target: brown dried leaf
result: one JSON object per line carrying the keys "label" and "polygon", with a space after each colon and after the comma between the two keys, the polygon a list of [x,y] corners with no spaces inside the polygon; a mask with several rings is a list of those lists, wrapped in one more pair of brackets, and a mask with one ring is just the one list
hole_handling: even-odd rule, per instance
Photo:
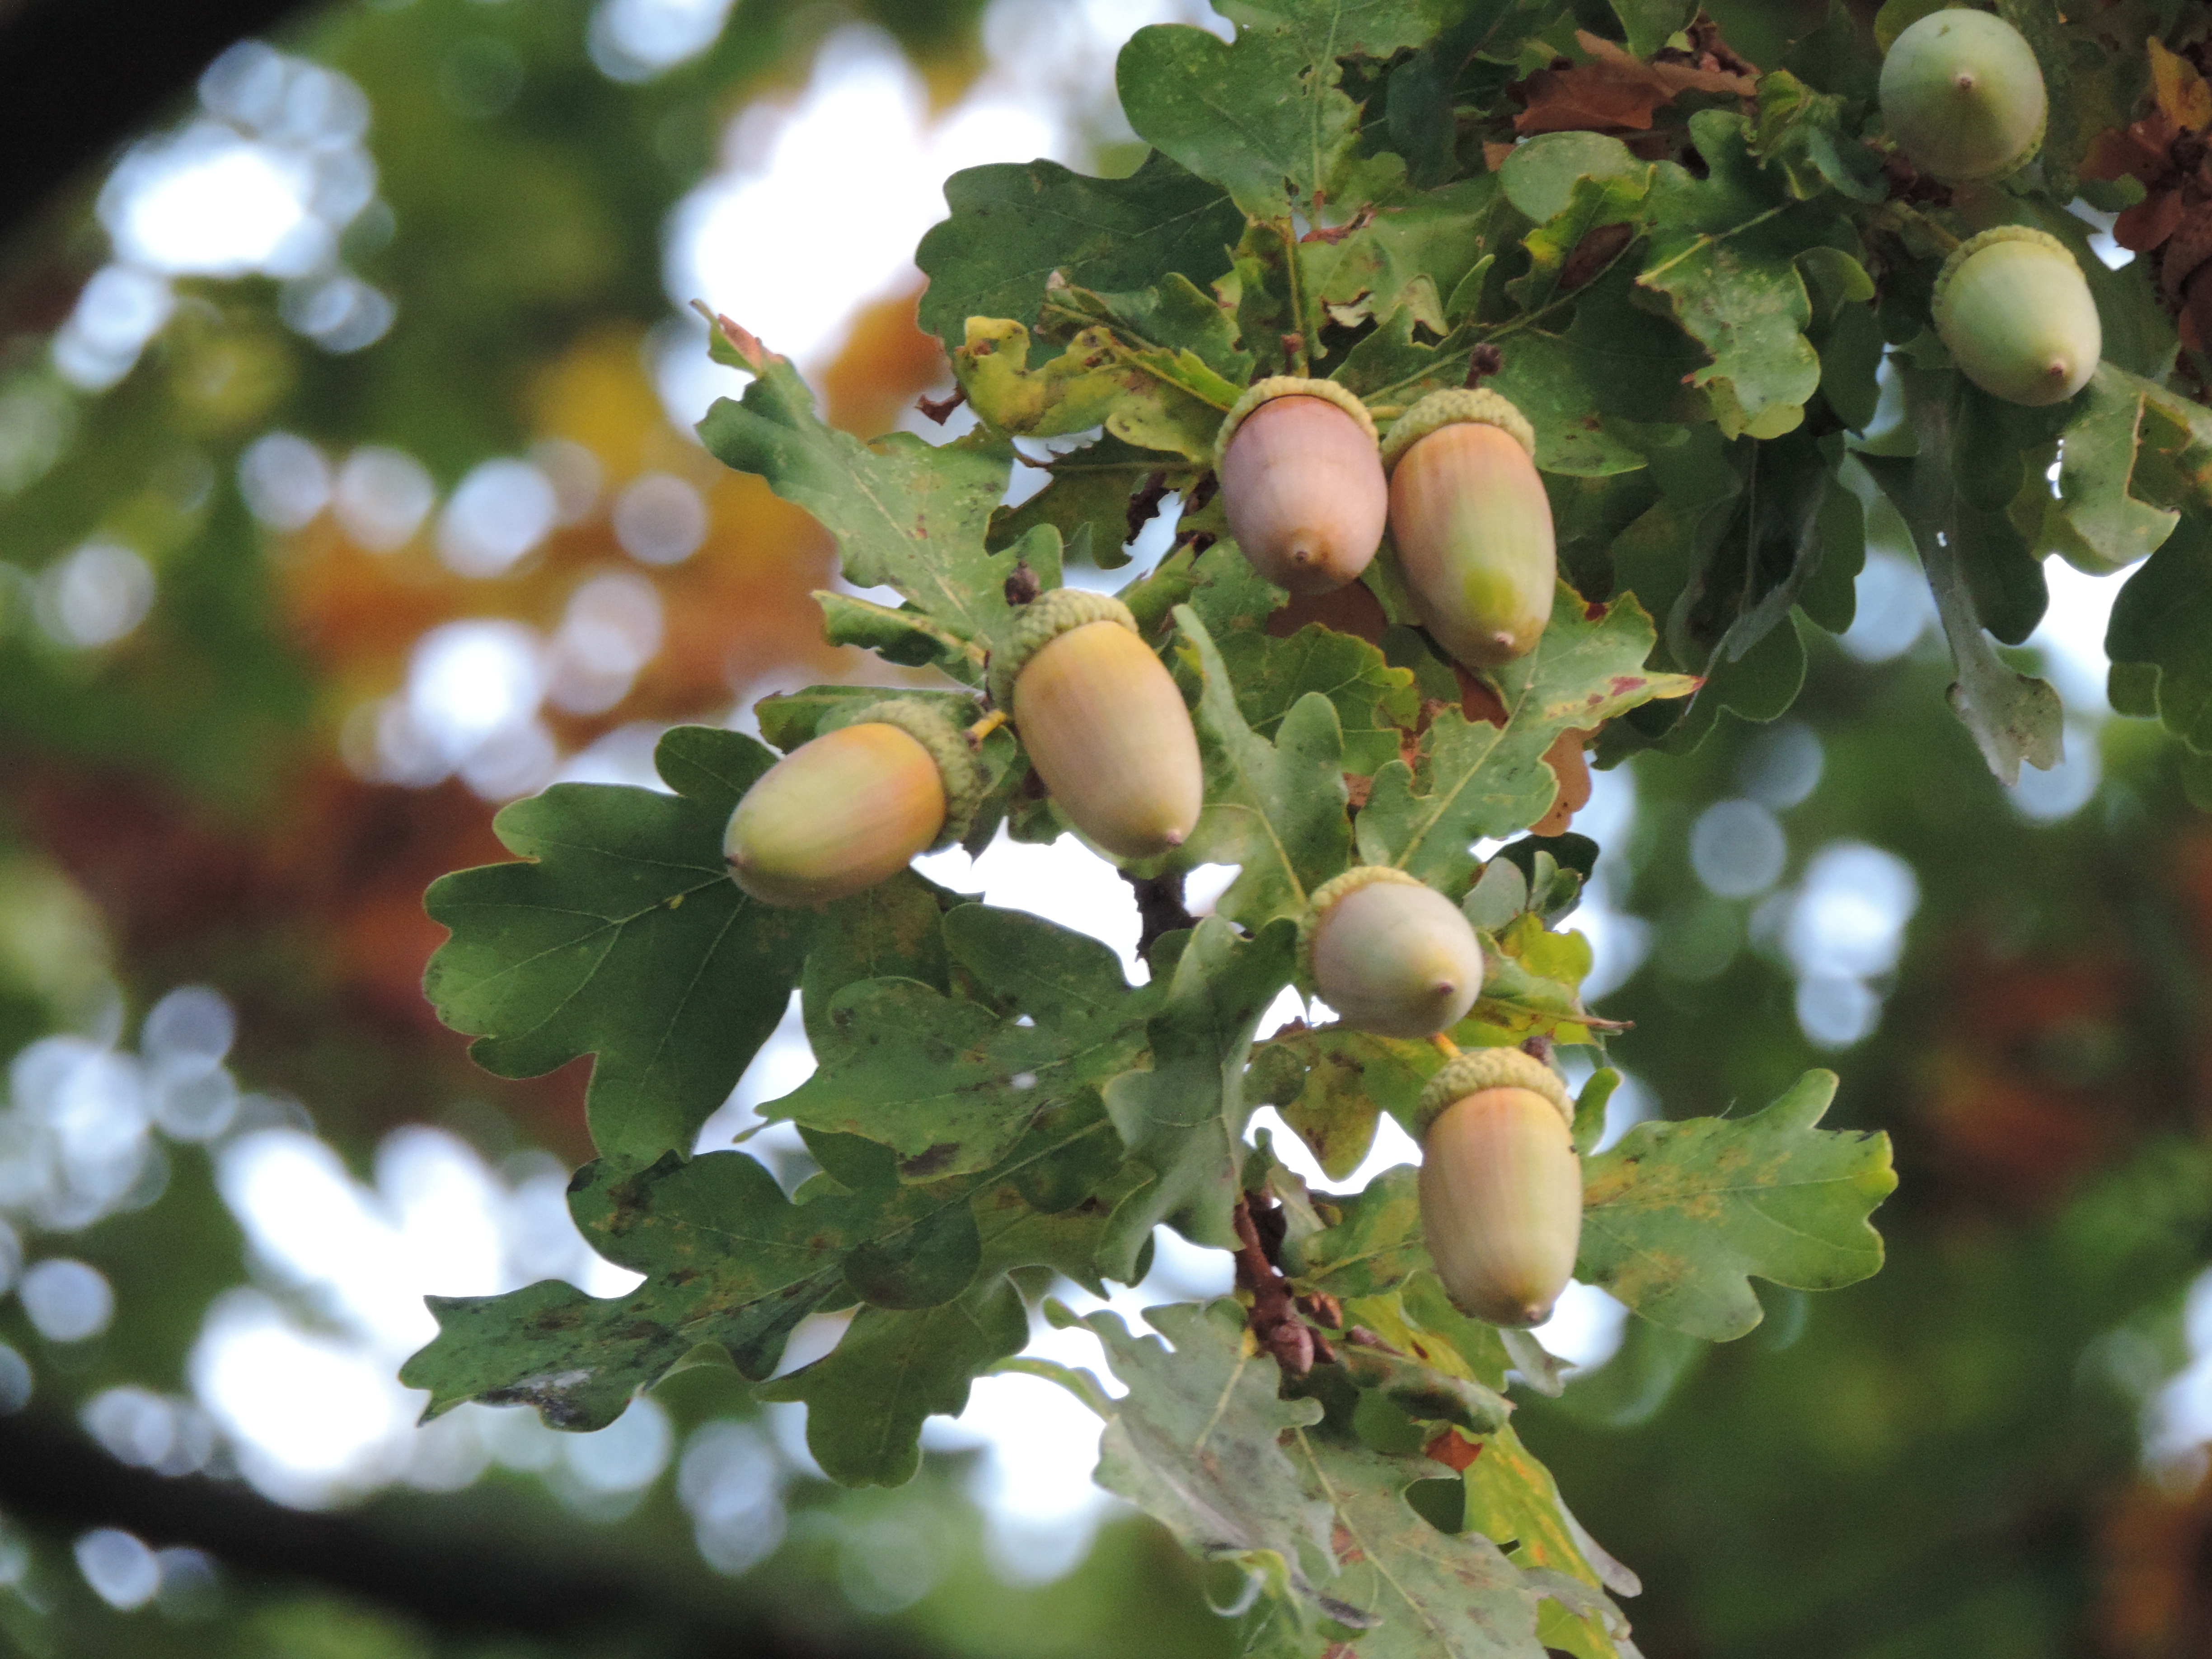
{"label": "brown dried leaf", "polygon": [[[1692,61],[1668,60],[1644,64],[1616,44],[1581,30],[1576,39],[1589,62],[1536,71],[1515,88],[1526,106],[1515,118],[1516,130],[1524,134],[1575,130],[1650,129],[1653,111],[1685,91],[1718,93],[1748,98],[1756,91],[1753,76],[1727,68],[1718,52],[1706,52]],[[1729,52],[1728,62],[1741,62]]]}

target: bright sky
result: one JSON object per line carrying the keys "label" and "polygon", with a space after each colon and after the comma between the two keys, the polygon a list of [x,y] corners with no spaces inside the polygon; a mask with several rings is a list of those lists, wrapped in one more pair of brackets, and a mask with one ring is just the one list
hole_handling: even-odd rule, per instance
{"label": "bright sky", "polygon": [[[781,1490],[808,1467],[794,1407],[772,1413],[769,1434],[721,1424],[679,1449],[649,1401],[599,1437],[554,1436],[523,1411],[466,1407],[423,1431],[395,1369],[433,1330],[422,1295],[487,1293],[553,1275],[608,1296],[632,1280],[586,1249],[562,1203],[562,1170],[541,1159],[494,1169],[449,1133],[410,1128],[386,1143],[370,1184],[353,1178],[283,1102],[241,1106],[216,1041],[163,1037],[158,1009],[136,1056],[94,1044],[42,1048],[10,1096],[62,1149],[49,1224],[124,1203],[167,1136],[214,1141],[222,1191],[252,1241],[258,1281],[212,1309],[192,1363],[193,1401],[134,1396],[106,1407],[111,1440],[173,1460],[220,1425],[253,1481],[288,1501],[316,1504],[390,1480],[459,1486],[491,1462],[539,1470],[585,1514],[616,1515],[672,1460],[708,1559],[737,1571],[779,1535]],[[965,100],[933,121],[919,79],[881,33],[853,27],[830,39],[803,92],[747,111],[725,136],[723,167],[678,206],[667,234],[670,299],[703,297],[810,368],[830,358],[856,307],[913,282],[912,246],[943,210],[939,185],[957,167],[1043,155],[1073,162],[1116,125],[1109,76],[1119,41],[1147,21],[1218,21],[1185,0],[997,0],[984,25],[990,66]],[[358,349],[394,323],[391,304],[337,264],[337,232],[374,199],[374,137],[365,102],[343,77],[249,42],[208,72],[200,119],[130,152],[100,199],[115,252],[55,344],[57,366],[86,389],[118,380],[168,314],[171,276],[264,274],[286,282],[286,318],[331,350]],[[610,708],[659,644],[662,617],[649,581],[614,575],[586,586],[550,635],[511,621],[453,622],[418,642],[405,688],[348,731],[349,757],[376,775],[424,783],[455,771],[495,798],[538,787],[560,763],[538,710]],[[1731,799],[1698,821],[1699,873],[1796,964],[1806,1030],[1839,1047],[1866,1035],[1917,901],[1910,871],[1881,848],[1844,844],[1792,853],[1779,817],[1818,781],[1819,743],[1785,722]],[[396,547],[430,524],[442,557],[464,574],[495,575],[597,498],[590,458],[546,452],[486,461],[441,504],[421,463],[394,450],[327,457],[304,439],[273,433],[249,451],[240,479],[256,514],[288,530],[329,507],[364,548]],[[984,1446],[977,1481],[1000,1561],[1016,1577],[1049,1577],[1080,1553],[1103,1501],[1088,1480],[1099,1424],[1053,1384],[1018,1375],[982,1381],[959,1422],[933,1421],[929,1444]],[[1042,849],[1000,841],[973,863],[957,851],[927,861],[935,878],[1102,938],[1136,977],[1137,918],[1126,885],[1072,842]],[[2075,715],[2067,766],[2019,792],[2021,811],[2059,817],[2094,790],[2104,672],[2100,638],[2115,587],[2051,562],[2051,611],[2036,637]],[[152,573],[131,550],[88,543],[43,582],[40,612],[58,636],[92,647],[128,634],[154,600]],[[592,25],[594,58],[617,79],[644,80],[711,43],[727,0],[605,0]],[[1877,551],[1860,582],[1861,620],[1845,645],[1872,661],[1927,640],[1933,609],[1907,562]],[[641,479],[612,508],[623,544],[644,565],[680,561],[699,544],[701,506],[688,483]],[[19,1294],[53,1340],[90,1334],[114,1313],[104,1279],[83,1264],[47,1257],[21,1273]],[[722,1145],[812,1066],[796,1018],[785,1022],[700,1143]],[[659,363],[662,394],[679,429],[733,385],[679,308]],[[1576,921],[1596,945],[1593,998],[1621,983],[1644,957],[1649,927],[1620,911],[1606,868]],[[1619,1343],[1623,1310],[1601,1292],[1577,1287],[1542,1337],[1556,1352],[1595,1364]],[[1163,1239],[1152,1280],[1113,1298],[1118,1309],[1227,1288],[1227,1257]],[[568,763],[568,775],[649,783],[650,728],[626,728]],[[1611,845],[1634,812],[1632,775],[1607,772],[1577,826]],[[1095,1339],[1041,1328],[1030,1352],[1103,1369]],[[1417,1151],[1388,1121],[1350,1190]],[[1634,1079],[1617,1095],[1609,1138],[1658,1106]],[[1278,1152],[1317,1186],[1330,1184],[1268,1110]],[[773,1128],[750,1144],[772,1159],[794,1143]],[[0,1348],[0,1393],[14,1386],[21,1359]],[[1300,1011],[1287,994],[1267,1029]]]}

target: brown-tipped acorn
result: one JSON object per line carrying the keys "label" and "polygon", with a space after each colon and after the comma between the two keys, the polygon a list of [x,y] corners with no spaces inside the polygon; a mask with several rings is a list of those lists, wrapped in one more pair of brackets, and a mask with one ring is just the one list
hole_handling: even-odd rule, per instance
{"label": "brown-tipped acorn", "polygon": [[1484,966],[1480,945],[1460,908],[1417,878],[1393,867],[1367,866],[1349,870],[1315,891],[1301,930],[1300,955],[1304,980],[1350,1027],[1382,1035],[1415,1039],[1443,1031],[1463,1018],[1480,994]]}
{"label": "brown-tipped acorn", "polygon": [[963,734],[945,716],[919,700],[904,699],[860,709],[850,724],[822,734],[792,751],[753,783],[733,811],[725,833],[724,853],[734,882],[753,898],[775,905],[819,905],[857,892],[895,874],[921,852],[950,844],[965,834],[983,791],[983,775]]}
{"label": "brown-tipped acorn", "polygon": [[1571,1276],[1578,1247],[1583,1200],[1582,1171],[1571,1137],[1571,1108],[1561,1082],[1549,1068],[1516,1049],[1480,1049],[1461,1054],[1434,1077],[1421,1097],[1424,1158],[1419,1177],[1419,1206],[1427,1248],[1450,1298],[1465,1311],[1497,1325],[1526,1327],[1544,1322]]}
{"label": "brown-tipped acorn", "polygon": [[2027,227],[2002,226],[1982,233],[1960,246],[1947,260],[1936,284],[1932,309],[1936,329],[1961,373],[1990,395],[2021,404],[2040,406],[2061,402],[2081,390],[2096,370],[2101,353],[2101,323],[2094,299],[2072,252],[2054,236]]}
{"label": "brown-tipped acorn", "polygon": [[1439,391],[1421,399],[1395,425],[1382,453],[1389,479],[1389,526],[1419,619],[1449,653],[1470,667],[1496,667],[1532,650],[1549,618],[1557,580],[1554,530],[1548,499],[1534,461],[1534,432],[1512,404],[1492,392],[1480,389]]}
{"label": "brown-tipped acorn", "polygon": [[1959,8],[1934,10],[1899,33],[1884,59],[1877,94],[1887,132],[1921,173],[1952,185],[1998,179],[2031,161],[2043,143],[2047,113],[2046,88],[2033,48],[2013,25],[1988,12]]}
{"label": "brown-tipped acorn", "polygon": [[1261,575],[1296,594],[1318,594],[1343,586],[1360,576],[1379,546],[1389,501],[1372,420],[1357,397],[1332,382],[1285,376],[1263,380],[1249,388],[1225,418],[1217,445],[1217,470],[1231,536]]}
{"label": "brown-tipped acorn", "polygon": [[1077,829],[1106,851],[1131,860],[1153,857],[1182,844],[1195,826],[1203,802],[1202,769],[1192,721],[1174,679],[1143,640],[1127,606],[1108,595],[1064,587],[1047,593],[1024,610],[1008,641],[990,664],[994,702],[1009,711],[1028,757],[1055,802]]}

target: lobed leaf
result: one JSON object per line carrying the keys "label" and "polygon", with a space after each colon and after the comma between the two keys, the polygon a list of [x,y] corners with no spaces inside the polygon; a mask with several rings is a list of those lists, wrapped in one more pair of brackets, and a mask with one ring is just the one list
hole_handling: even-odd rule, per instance
{"label": "lobed leaf", "polygon": [[1565,730],[1588,729],[1651,699],[1686,696],[1697,684],[1685,676],[1650,672],[1643,667],[1655,641],[1650,617],[1632,595],[1592,611],[1564,584],[1559,588],[1550,623],[1529,654],[1495,672],[1493,678],[1507,718],[1503,726],[1468,720],[1448,708],[1431,723],[1419,770],[1397,761],[1382,769],[1356,826],[1361,861],[1396,866],[1449,894],[1462,888],[1474,868],[1474,844],[1480,839],[1502,837],[1533,824],[1549,810],[1559,785],[1543,755]]}
{"label": "lobed leaf", "polygon": [[844,576],[858,586],[890,586],[962,647],[939,653],[938,665],[971,684],[979,683],[988,643],[1004,626],[1010,611],[1002,589],[1007,568],[987,551],[985,531],[1006,485],[1010,462],[1005,454],[958,445],[933,447],[911,434],[894,433],[871,445],[823,424],[816,414],[811,392],[787,361],[766,354],[740,400],[718,399],[697,427],[702,441],[724,465],[763,477],[777,495],[808,510],[837,541]]}
{"label": "lobed leaf", "polygon": [[1796,1289],[1830,1289],[1856,1282],[1880,1269],[1884,1248],[1867,1216],[1896,1186],[1887,1134],[1816,1130],[1837,1086],[1833,1073],[1811,1071],[1770,1107],[1749,1118],[1638,1123],[1613,1148],[1586,1161],[1583,1230],[1577,1277],[1603,1286],[1648,1320],[1711,1340],[1731,1340],[1755,1328],[1762,1311],[1748,1281],[1753,1275]]}
{"label": "lobed leaf", "polygon": [[1145,1022],[1161,1000],[1156,990],[1131,991],[1112,951],[1095,940],[1024,913],[965,903],[944,921],[944,945],[950,957],[1000,1000],[1000,1006],[952,995],[908,978],[878,978],[845,985],[810,1017],[818,1067],[795,1091],[762,1108],[763,1115],[822,1132],[858,1135],[890,1147],[900,1157],[902,1179],[924,1180],[976,1171],[996,1163],[1037,1121],[1138,1063],[1145,1049]]}
{"label": "lobed leaf", "polygon": [[1820,359],[1804,332],[1811,319],[1810,302],[1795,262],[1799,252],[1828,237],[1826,212],[1814,204],[1800,205],[1759,169],[1747,149],[1737,115],[1709,109],[1690,118],[1690,133],[1709,173],[1701,179],[1673,164],[1660,164],[1649,201],[1654,231],[1638,287],[1665,297],[1683,329],[1705,347],[1711,361],[1692,377],[1713,398],[1714,414],[1725,436],[1777,437],[1802,422],[1802,406],[1820,385]]}
{"label": "lobed leaf", "polygon": [[1242,866],[1235,882],[1216,903],[1218,914],[1249,928],[1301,913],[1310,890],[1344,869],[1351,837],[1344,779],[1343,738],[1334,704],[1320,690],[1305,691],[1282,714],[1273,744],[1253,731],[1237,704],[1238,687],[1196,611],[1186,605],[1174,613],[1191,650],[1201,684],[1195,721],[1206,779],[1206,807],[1181,856],[1188,863],[1216,862]]}
{"label": "lobed leaf", "polygon": [[817,921],[813,912],[763,905],[730,881],[720,848],[725,824],[739,796],[775,757],[748,736],[702,727],[675,727],[659,741],[655,763],[676,794],[623,786],[562,784],[502,808],[494,823],[501,842],[522,861],[453,872],[433,884],[425,899],[428,915],[452,932],[425,969],[424,992],[447,1024],[476,1036],[471,1057],[499,1076],[534,1077],[587,1053],[596,1056],[586,1102],[592,1135],[603,1158],[647,1164],[668,1149],[684,1150],[781,1019]]}
{"label": "lobed leaf", "polygon": [[1183,1304],[1147,1309],[1145,1316],[1173,1346],[1172,1351],[1157,1337],[1133,1335],[1117,1316],[1103,1310],[1079,1322],[1100,1338],[1112,1369],[1128,1390],[1114,1406],[1102,1439],[1097,1480],[1164,1524],[1188,1547],[1208,1558],[1236,1559],[1312,1597],[1312,1580],[1332,1571],[1328,1509],[1302,1487],[1298,1472],[1277,1443],[1281,1434],[1321,1418],[1319,1403],[1277,1398],[1278,1369],[1271,1358],[1249,1348],[1242,1307],[1227,1298],[1207,1306]]}
{"label": "lobed leaf", "polygon": [[1225,192],[1155,150],[1126,179],[1091,179],[1049,161],[986,165],[952,174],[944,187],[951,216],[925,234],[915,257],[930,283],[920,305],[921,325],[951,349],[962,342],[970,316],[1034,319],[1054,271],[1079,286],[1103,290],[1138,288],[1172,271],[1204,284],[1229,269],[1227,249],[1240,235],[1244,218]]}
{"label": "lobed leaf", "polygon": [[1201,919],[1175,961],[1161,1006],[1147,1024],[1151,1065],[1115,1076],[1105,1087],[1105,1105],[1133,1160],[1153,1178],[1121,1201],[1100,1261],[1109,1276],[1134,1283],[1136,1262],[1157,1224],[1169,1222],[1195,1243],[1233,1249],[1239,1243],[1231,1221],[1246,1152],[1243,1134],[1254,1104],[1246,1097],[1243,1076],[1257,1021],[1289,980],[1296,929],[1286,918],[1270,921],[1247,940],[1218,914]]}

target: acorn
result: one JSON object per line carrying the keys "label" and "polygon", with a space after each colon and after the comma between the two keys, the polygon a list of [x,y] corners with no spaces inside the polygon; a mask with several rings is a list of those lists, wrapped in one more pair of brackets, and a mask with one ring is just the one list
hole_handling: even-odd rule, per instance
{"label": "acorn", "polygon": [[1932,310],[1936,330],[1962,374],[1992,396],[2033,407],[2059,403],[2078,392],[2094,374],[2102,352],[2100,317],[2080,267],[2066,245],[2043,231],[2010,224],[1985,231],[1960,245],[1948,258],[1935,285]]}
{"label": "acorn", "polygon": [[1372,419],[1358,398],[1331,381],[1281,375],[1255,382],[1229,411],[1216,443],[1217,471],[1231,536],[1261,577],[1297,594],[1318,594],[1346,586],[1360,576],[1379,546],[1389,502]]}
{"label": "acorn", "polygon": [[1031,764],[1066,817],[1098,847],[1126,859],[1149,859],[1181,845],[1195,826],[1203,802],[1203,773],[1190,716],[1172,677],[1143,640],[1128,608],[1114,597],[1082,589],[1060,588],[1044,594],[1023,610],[1006,643],[990,660],[990,690],[995,705],[1008,711]]}
{"label": "acorn", "polygon": [[1887,131],[1921,173],[1952,185],[2000,179],[2031,161],[2043,143],[2047,112],[2047,93],[2033,50],[2014,26],[1990,12],[1950,8],[1923,15],[1899,34],[1884,59],[1877,93]]}
{"label": "acorn", "polygon": [[1571,1140],[1572,1108],[1562,1082],[1550,1068],[1516,1048],[1485,1048],[1459,1054],[1431,1079],[1419,1103],[1424,1155],[1419,1177],[1419,1209],[1428,1250],[1451,1300],[1464,1311],[1498,1326],[1529,1327],[1544,1322],[1571,1277],[1578,1247],[1583,1199],[1582,1170]]}
{"label": "acorn", "polygon": [[1384,1036],[1418,1039],[1447,1030],[1466,1016],[1480,993],[1485,967],[1481,947],[1461,908],[1418,878],[1392,866],[1363,866],[1349,870],[1316,890],[1302,921],[1299,941],[1300,979],[1350,1027]]}
{"label": "acorn", "polygon": [[1388,521],[1419,620],[1452,657],[1471,667],[1495,667],[1528,653],[1548,622],[1557,580],[1554,532],[1549,501],[1534,463],[1534,430],[1510,401],[1486,389],[1440,391],[1420,399],[1395,423],[1381,453],[1390,485]]}
{"label": "acorn", "polygon": [[849,724],[817,736],[780,760],[751,785],[731,815],[724,838],[724,854],[734,882],[752,897],[774,905],[820,905],[864,890],[902,870],[916,854],[951,845],[964,836],[985,791],[985,775],[963,733],[938,709],[919,700],[900,699],[856,710]]}

